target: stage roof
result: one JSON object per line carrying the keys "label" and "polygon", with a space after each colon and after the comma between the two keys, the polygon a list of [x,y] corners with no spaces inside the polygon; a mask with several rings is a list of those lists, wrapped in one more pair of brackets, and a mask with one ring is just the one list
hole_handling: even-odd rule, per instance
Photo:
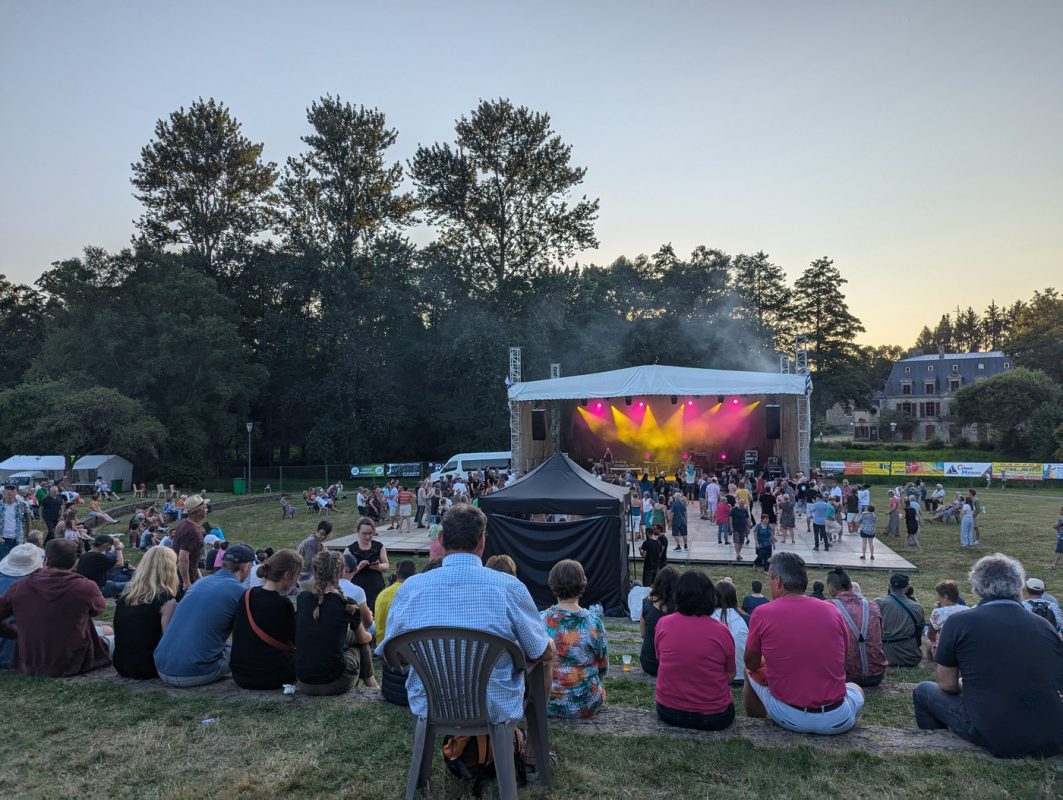
{"label": "stage roof", "polygon": [[656,365],[648,365],[604,372],[518,383],[509,387],[508,396],[510,401],[563,400],[635,396],[708,395],[803,395],[805,391],[805,379],[803,375],[762,372],[704,369]]}

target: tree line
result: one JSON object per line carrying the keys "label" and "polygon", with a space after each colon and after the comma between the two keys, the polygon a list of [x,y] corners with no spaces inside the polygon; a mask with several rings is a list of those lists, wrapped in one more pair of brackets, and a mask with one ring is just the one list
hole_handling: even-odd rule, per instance
{"label": "tree line", "polygon": [[[382,112],[325,95],[307,108],[303,150],[280,165],[267,160],[223,102],[202,99],[159,120],[131,170],[133,192],[144,208],[129,247],[114,253],[88,246],[80,256],[52,264],[31,287],[0,280],[0,443],[19,452],[118,452],[144,465],[147,476],[191,481],[246,457],[244,421],[254,421],[253,459],[257,465],[438,458],[457,450],[498,449],[507,441],[505,378],[508,346],[524,348],[524,379],[546,378],[551,361],[569,375],[648,363],[774,371],[797,334],[807,334],[815,373],[815,407],[866,404],[902,348],[862,348],[853,341],[864,328],[847,306],[842,275],[829,257],[814,260],[792,284],[766,252],[731,254],[704,245],[680,255],[670,246],[603,266],[573,262],[580,252],[595,247],[599,200],[577,194],[586,174],[545,114],[501,99],[484,101],[456,121],[452,140],[419,147],[405,162],[392,156],[398,134]],[[417,225],[432,231],[431,242],[417,247],[410,238]],[[945,341],[943,328],[921,341],[927,348]],[[1022,330],[1020,313],[1004,329]]]}

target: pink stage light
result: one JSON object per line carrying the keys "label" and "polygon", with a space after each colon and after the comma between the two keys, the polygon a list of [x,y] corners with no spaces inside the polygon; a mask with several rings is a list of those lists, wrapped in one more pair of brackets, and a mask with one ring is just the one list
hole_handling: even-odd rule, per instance
{"label": "pink stage light", "polygon": [[695,400],[691,399],[687,401],[687,405],[691,406],[694,405],[694,401]]}
{"label": "pink stage light", "polygon": [[645,453],[644,454],[644,459],[648,461],[649,460],[651,459],[651,453],[647,452]]}
{"label": "pink stage light", "polygon": [[740,402],[738,398],[733,398],[731,402],[732,402],[732,405],[738,405]]}
{"label": "pink stage light", "polygon": [[727,455],[726,453],[722,453],[720,457],[721,459],[721,460],[725,461],[727,459]]}
{"label": "pink stage light", "polygon": [[645,403],[644,401],[640,401],[637,405],[641,408],[645,407]]}
{"label": "pink stage light", "polygon": [[689,456],[688,457],[688,453],[684,452],[682,454],[682,458],[683,460],[687,460]]}
{"label": "pink stage light", "polygon": [[601,410],[603,406],[603,403],[599,401],[599,402],[596,403],[595,407],[597,410]]}

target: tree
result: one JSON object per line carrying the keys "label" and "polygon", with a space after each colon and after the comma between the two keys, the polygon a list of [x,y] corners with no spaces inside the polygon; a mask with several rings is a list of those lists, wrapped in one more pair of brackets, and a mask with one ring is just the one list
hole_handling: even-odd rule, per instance
{"label": "tree", "polygon": [[958,351],[959,347],[955,338],[953,325],[949,314],[943,314],[939,322],[934,331],[934,342],[937,349],[944,350],[946,353]]}
{"label": "tree", "polygon": [[1042,371],[1018,367],[985,380],[981,380],[963,387],[953,395],[953,409],[963,425],[974,423],[991,425],[993,437],[1006,452],[1019,452],[1024,449],[1024,435],[1036,410],[1046,403],[1055,403],[1060,399],[1061,389]]}
{"label": "tree", "polygon": [[983,335],[981,322],[976,312],[970,306],[962,310],[957,305],[953,329],[955,343],[962,352],[977,352],[982,349]]}
{"label": "tree", "polygon": [[270,191],[276,179],[276,164],[261,162],[262,144],[255,144],[242,135],[240,125],[223,103],[201,98],[186,111],[183,107],[156,122],[154,139],[142,148],[140,161],[132,165],[134,195],[145,207],[145,212],[135,225],[152,245],[185,244],[197,255],[204,272],[218,278],[223,272],[221,266],[229,252],[240,248],[251,238],[268,228],[270,207],[273,201]]}
{"label": "tree", "polygon": [[532,276],[549,265],[563,261],[583,249],[598,246],[593,230],[599,203],[584,196],[572,206],[567,199],[571,191],[582,183],[587,170],[571,165],[571,150],[552,129],[549,116],[504,100],[482,101],[470,116],[457,120],[455,145],[441,144],[419,148],[410,163],[410,172],[429,222],[438,228],[441,244],[451,253],[450,262],[475,295],[489,300],[498,307],[518,307],[520,294],[528,290]]}
{"label": "tree", "polygon": [[982,316],[981,322],[983,338],[986,348],[991,351],[996,351],[1001,349],[1004,339],[1006,324],[1005,310],[995,304],[995,300],[991,300]]}
{"label": "tree", "polygon": [[933,333],[928,326],[924,325],[917,337],[913,348],[909,351],[909,355],[924,354],[929,354],[935,352],[937,348],[936,342]]}
{"label": "tree", "polygon": [[894,345],[882,345],[862,348],[862,362],[867,365],[868,382],[873,390],[884,389],[889,376],[894,364],[905,356],[904,348]]}
{"label": "tree", "polygon": [[415,204],[413,196],[399,191],[403,173],[401,163],[387,163],[386,153],[395,143],[397,132],[387,127],[385,115],[376,109],[357,108],[339,98],[326,95],[309,107],[306,116],[314,132],[300,137],[308,149],[301,156],[288,158],[279,191],[285,205],[281,228],[294,250],[322,263],[333,279],[337,271],[356,272],[361,285],[368,286],[372,281],[370,252],[375,238],[401,229],[411,223]]}
{"label": "tree", "polygon": [[818,414],[838,402],[850,406],[866,404],[871,388],[866,374],[860,370],[860,351],[855,342],[856,335],[866,329],[850,311],[840,288],[847,282],[830,259],[826,257],[813,261],[796,281],[790,315],[795,327],[794,333],[808,336],[809,357],[814,373],[813,403]]}
{"label": "tree", "polygon": [[146,412],[140,403],[112,389],[96,386],[85,387],[63,382],[43,382],[20,385],[0,392],[0,442],[10,449],[23,452],[62,452],[66,461],[65,468],[69,475],[75,457],[93,453],[114,453],[131,460],[158,457],[160,448],[167,437],[167,431],[159,420]]}
{"label": "tree", "polygon": [[0,273],[0,389],[16,385],[20,382],[25,371],[39,355],[46,325],[46,299],[41,293],[27,286],[12,284]]}
{"label": "tree", "polygon": [[1051,400],[1043,403],[1034,410],[1025,428],[1023,440],[1027,456],[1036,461],[1049,461],[1054,457],[1058,446],[1055,435],[1056,430],[1063,425],[1063,403],[1058,400]]}
{"label": "tree", "polygon": [[775,344],[777,350],[788,349],[783,342],[784,326],[789,308],[790,294],[783,269],[770,261],[765,252],[759,251],[752,255],[742,254],[734,257],[732,270],[733,288],[740,300],[735,309],[734,317],[748,322],[766,342]]}
{"label": "tree", "polygon": [[1063,298],[1052,287],[1041,291],[1035,291],[1033,298],[1019,311],[1004,345],[1005,351],[1014,357],[1016,363],[1031,369],[1043,370],[1058,383],[1063,383]]}

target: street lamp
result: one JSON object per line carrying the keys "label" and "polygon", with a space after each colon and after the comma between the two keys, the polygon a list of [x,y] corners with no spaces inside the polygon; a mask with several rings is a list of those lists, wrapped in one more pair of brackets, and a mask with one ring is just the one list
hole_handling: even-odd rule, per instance
{"label": "street lamp", "polygon": [[248,436],[248,459],[247,482],[247,493],[251,495],[251,437],[253,426],[253,422],[246,422],[246,428]]}
{"label": "street lamp", "polygon": [[897,422],[890,422],[891,438],[891,446],[890,450],[891,456],[891,464],[894,458],[894,448],[895,434],[897,427]]}

